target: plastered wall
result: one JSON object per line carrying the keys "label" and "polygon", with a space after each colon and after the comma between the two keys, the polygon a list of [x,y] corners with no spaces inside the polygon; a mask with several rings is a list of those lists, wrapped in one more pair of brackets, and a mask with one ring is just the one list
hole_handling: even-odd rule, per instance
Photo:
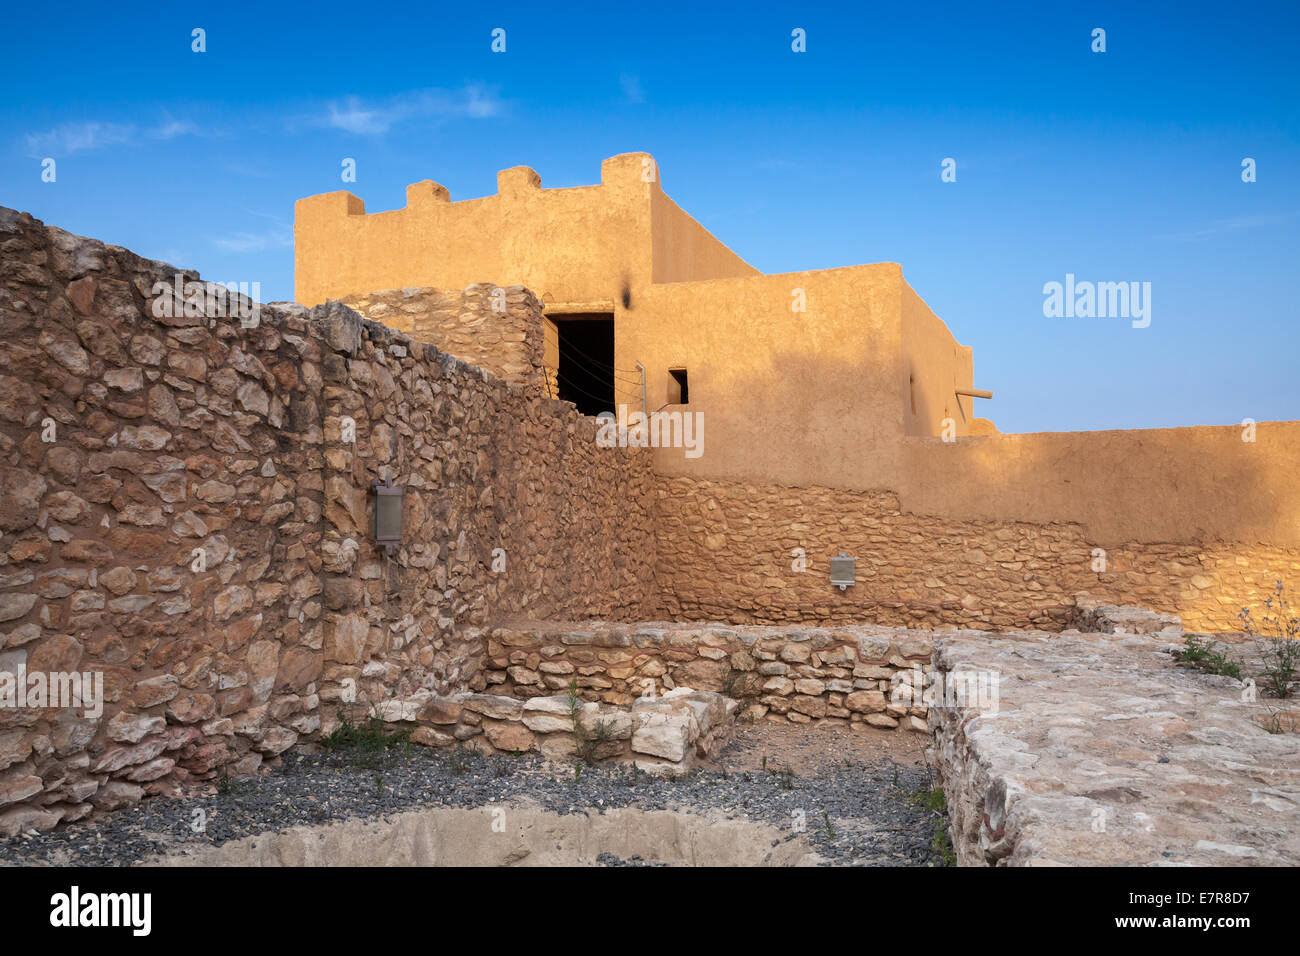
{"label": "plastered wall", "polygon": [[452,202],[447,189],[428,180],[409,186],[405,208],[366,215],[364,202],[346,190],[299,199],[295,208],[295,293],[297,302],[310,305],[378,290],[417,286],[461,288],[491,275],[506,283],[528,286],[548,305],[608,304],[636,296],[647,284],[760,274],[664,195],[656,162],[646,153],[626,153],[606,159],[601,165],[601,182],[597,186],[543,189],[537,172],[525,166],[500,171],[496,195]]}
{"label": "plastered wall", "polygon": [[[1078,522],[1018,520],[919,513],[904,508],[897,493],[703,480],[678,476],[659,478],[655,518],[657,590],[661,614],[673,620],[722,620],[735,623],[877,624],[936,627],[956,624],[979,629],[1035,627],[1055,631],[1072,623],[1076,596],[1084,592],[1109,603],[1134,605],[1181,616],[1188,629],[1229,631],[1241,629],[1236,617],[1244,605],[1258,609],[1278,579],[1300,582],[1300,548],[1229,540],[1167,542],[1126,539],[1104,542],[1104,563],[1097,563],[1102,542]],[[856,557],[857,583],[843,592],[829,584],[829,558],[842,553]]]}
{"label": "plastered wall", "polygon": [[[466,282],[481,275],[480,262],[531,288],[549,305],[588,303],[614,312],[619,401],[639,410],[642,400],[636,365],[646,368],[646,406],[654,412],[669,401],[669,368],[688,369],[691,405],[672,409],[700,415],[703,454],[689,457],[681,447],[653,450],[658,475],[754,486],[896,496],[898,511],[919,521],[1075,527],[1090,549],[1166,548],[1175,578],[1188,568],[1185,553],[1271,555],[1268,573],[1286,577],[1289,550],[1300,545],[1300,422],[1260,423],[1252,441],[1243,441],[1240,426],[1018,435],[999,435],[983,417],[984,400],[957,396],[957,388],[999,388],[975,378],[972,357],[904,279],[900,266],[889,263],[776,275],[759,275],[665,196],[651,157],[634,152],[604,161],[600,186],[544,191],[531,169],[505,170],[497,197],[451,204],[433,184],[419,185],[407,210],[365,217],[356,198],[336,193],[300,202],[298,267],[308,283],[321,265],[320,247],[329,241],[356,263],[328,262],[335,288],[355,283],[412,284],[425,275]],[[945,419],[952,419],[955,442],[941,441]],[[409,241],[411,262],[389,252]],[[352,266],[383,257],[387,258],[349,277]],[[1233,621],[1197,610],[1222,628]],[[1075,582],[1060,578],[1060,599]]]}

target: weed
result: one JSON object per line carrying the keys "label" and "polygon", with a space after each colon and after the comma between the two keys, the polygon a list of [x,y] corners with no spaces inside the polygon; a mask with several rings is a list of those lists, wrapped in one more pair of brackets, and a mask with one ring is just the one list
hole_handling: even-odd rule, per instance
{"label": "weed", "polygon": [[1179,660],[1186,663],[1199,664],[1207,658],[1212,642],[1200,640],[1195,634],[1187,634],[1185,641],[1185,645],[1179,654]]}
{"label": "weed", "polygon": [[946,811],[946,798],[942,788],[934,787],[915,790],[910,798],[912,802],[931,812],[942,813]]}
{"label": "weed", "polygon": [[1213,640],[1202,640],[1194,634],[1188,634],[1185,640],[1184,648],[1179,652],[1179,661],[1194,665],[1203,672],[1214,675],[1225,676],[1239,680],[1243,677],[1239,663],[1228,658],[1226,652],[1216,650]]}
{"label": "weed", "polygon": [[1226,676],[1241,681],[1242,675],[1240,664],[1227,658],[1226,653],[1218,652],[1213,652],[1202,668],[1209,673],[1222,676]]}
{"label": "weed", "polygon": [[589,739],[585,738],[579,720],[579,716],[583,703],[579,697],[576,679],[571,679],[568,689],[569,711],[575,743],[575,753],[581,762],[590,766],[595,764],[600,753],[602,745],[611,739],[612,729],[609,722],[601,720],[596,721],[593,728],[593,737]]}
{"label": "weed", "polygon": [[823,813],[824,826],[826,831],[828,841],[835,841],[837,834],[830,820],[828,812],[824,810]]}
{"label": "weed", "polygon": [[1263,603],[1263,612],[1257,621],[1248,607],[1244,607],[1238,617],[1243,623],[1243,631],[1255,641],[1263,657],[1262,684],[1266,693],[1282,699],[1291,696],[1293,683],[1300,677],[1300,619],[1292,611],[1283,582],[1278,580],[1273,591]]}
{"label": "weed", "polygon": [[942,787],[931,785],[915,790],[908,798],[909,802],[921,808],[933,817],[933,827],[930,844],[931,858],[942,866],[956,866],[956,859],[947,827],[946,797]]}
{"label": "weed", "polygon": [[1273,735],[1284,733],[1286,729],[1283,725],[1280,712],[1268,706],[1268,717],[1261,719],[1261,724],[1268,733]]}
{"label": "weed", "polygon": [[957,861],[947,829],[946,820],[941,819],[936,822],[934,831],[932,835],[930,847],[932,855],[938,858],[939,865],[946,867],[956,867]]}
{"label": "weed", "polygon": [[372,717],[363,725],[354,725],[345,714],[340,713],[340,724],[322,740],[323,747],[331,750],[346,751],[369,754],[379,754],[386,750],[409,742],[410,731],[404,730],[390,733],[385,730],[384,722],[379,717]]}

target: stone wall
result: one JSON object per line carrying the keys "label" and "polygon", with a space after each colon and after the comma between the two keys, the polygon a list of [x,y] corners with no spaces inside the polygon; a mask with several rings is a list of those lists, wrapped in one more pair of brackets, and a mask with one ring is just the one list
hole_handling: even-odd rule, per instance
{"label": "stone wall", "polygon": [[[245,773],[334,725],[346,706],[391,710],[394,701],[485,692],[520,699],[550,697],[575,681],[583,696],[615,707],[688,685],[741,700],[746,718],[922,729],[925,708],[895,702],[890,689],[927,670],[928,640],[896,626],[1065,627],[1090,619],[1077,594],[1179,614],[1196,630],[1231,628],[1237,609],[1269,592],[1275,578],[1300,569],[1300,554],[1279,548],[1148,544],[1109,548],[1105,573],[1093,572],[1094,548],[1078,525],[957,520],[904,513],[895,495],[654,476],[649,450],[598,448],[595,423],[539,389],[542,306],[526,289],[506,289],[506,318],[491,310],[493,285],[452,293],[400,291],[364,301],[389,317],[438,315],[433,325],[500,329],[477,357],[496,364],[510,382],[331,302],[316,308],[261,306],[253,323],[231,314],[254,304],[210,295],[196,305],[172,268],[0,209],[0,674],[102,674],[104,712],[65,706],[13,706],[0,679],[0,832],[51,826],[225,771]],[[389,478],[405,490],[405,542],[389,557],[371,543],[372,482]],[[859,558],[858,584],[842,594],[827,583],[828,558],[842,550]],[[722,625],[620,625],[656,618],[729,622]],[[603,619],[600,625],[503,623]],[[196,291],[223,292],[183,273]]]}
{"label": "stone wall", "polygon": [[1240,681],[1179,666],[1169,651],[1183,647],[1184,634],[1173,620],[1140,609],[1091,606],[1082,615],[1099,633],[1014,632],[976,635],[935,635],[934,678],[943,682],[963,673],[995,676],[999,692],[990,702],[960,698],[929,710],[934,762],[945,795],[952,845],[960,865],[1115,866],[1293,865],[1300,856],[1300,834],[1294,825],[1300,800],[1300,751],[1291,735],[1267,731],[1260,723],[1279,703],[1247,692]]}
{"label": "stone wall", "polygon": [[[50,826],[228,769],[246,773],[332,722],[339,701],[380,702],[422,688],[445,695],[486,686],[478,626],[506,613],[641,620],[651,607],[653,578],[652,481],[647,454],[596,447],[593,422],[529,389],[514,386],[333,304],[316,309],[262,307],[254,328],[228,313],[248,302],[173,302],[173,267],[55,229],[9,210],[0,213],[0,672],[103,674],[104,709],[0,705],[0,832]],[[388,476],[405,489],[405,542],[390,559],[371,543],[369,482]],[[535,298],[516,295],[513,307],[541,314]]]}
{"label": "stone wall", "polygon": [[510,384],[544,387],[542,318],[532,293],[520,286],[502,288],[489,283],[475,283],[458,292],[427,288],[409,288],[377,291],[340,300],[366,317],[486,370]]}
{"label": "stone wall", "polygon": [[636,697],[622,706],[584,699],[578,692],[555,695],[519,697],[475,693],[441,696],[422,690],[406,697],[390,699],[369,713],[394,730],[407,732],[414,743],[434,747],[466,746],[481,754],[536,752],[553,759],[580,759],[590,763],[609,760],[635,763],[642,772],[677,776],[689,770],[697,757],[708,757],[730,738],[738,703],[718,693],[680,687],[655,697]]}
{"label": "stone wall", "polygon": [[928,633],[873,626],[829,628],[739,626],[657,623],[650,624],[530,622],[506,622],[487,630],[487,684],[492,691],[520,698],[549,695],[574,683],[583,697],[623,706],[645,696],[658,697],[684,686],[721,693],[742,704],[741,719],[856,726],[925,731],[926,708],[922,704],[924,674],[929,673],[932,645]]}
{"label": "stone wall", "polygon": [[[660,613],[673,620],[723,620],[734,623],[874,623],[886,625],[1061,629],[1072,622],[1076,595],[1083,591],[1112,603],[1136,605],[1179,615],[1191,630],[1236,630],[1240,607],[1262,602],[1278,578],[1300,578],[1300,551],[1242,543],[1188,544],[1130,544],[1105,550],[1105,572],[1092,571],[1099,556],[1079,525],[963,520],[904,512],[895,494],[749,484],[658,476],[656,505],[657,587]],[[829,558],[843,552],[857,558],[857,584],[843,592],[829,585]],[[801,549],[806,570],[796,571]]]}

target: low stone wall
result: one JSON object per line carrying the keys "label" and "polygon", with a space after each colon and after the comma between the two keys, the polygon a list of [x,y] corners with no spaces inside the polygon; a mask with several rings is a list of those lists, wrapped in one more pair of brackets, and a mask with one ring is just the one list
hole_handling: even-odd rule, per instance
{"label": "low stone wall", "polygon": [[487,628],[486,686],[519,698],[551,694],[574,681],[583,693],[620,706],[685,685],[718,692],[741,702],[741,719],[926,731],[926,707],[920,702],[924,677],[929,671],[932,642],[929,633],[874,626],[830,628],[773,627],[659,623],[652,624],[519,622]]}
{"label": "low stone wall", "polygon": [[678,687],[654,698],[637,698],[625,707],[589,701],[568,694],[519,698],[489,694],[464,694],[442,697],[425,692],[386,701],[373,708],[360,707],[362,715],[378,717],[391,728],[408,730],[414,743],[436,747],[467,745],[481,753],[515,753],[538,752],[551,759],[609,760],[636,763],[639,769],[652,774],[679,775],[689,770],[697,757],[706,757],[729,739],[738,703],[717,693]]}
{"label": "low stone wall", "polygon": [[[1236,615],[1244,605],[1256,606],[1271,594],[1276,580],[1293,578],[1300,569],[1300,551],[1238,542],[1129,544],[1099,552],[1078,524],[962,520],[906,512],[893,492],[848,491],[821,487],[798,488],[661,476],[657,480],[655,533],[657,550],[656,577],[660,614],[672,620],[720,620],[736,623],[870,623],[928,628],[957,626],[984,629],[1025,628],[1059,630],[1072,625],[1075,594],[1086,591],[1112,603],[1145,607],[1180,616],[1192,629],[1236,630]],[[857,558],[857,584],[843,592],[829,585],[829,559],[842,552]]]}
{"label": "low stone wall", "polygon": [[1257,698],[1239,681],[1178,666],[1170,650],[1182,647],[1182,631],[1165,617],[1136,609],[1094,606],[1087,611],[1099,633],[1018,632],[936,637],[935,678],[948,682],[974,674],[997,675],[998,692],[991,702],[962,701],[929,709],[934,758],[946,796],[952,844],[961,865],[1295,865],[1300,859],[1300,834],[1294,825],[1300,810],[1300,753],[1291,734],[1270,733],[1258,721],[1277,703]]}
{"label": "low stone wall", "polygon": [[544,388],[542,311],[532,292],[520,286],[503,288],[490,283],[475,283],[459,291],[419,288],[390,289],[346,297],[341,301],[366,317],[486,370],[512,384]]}

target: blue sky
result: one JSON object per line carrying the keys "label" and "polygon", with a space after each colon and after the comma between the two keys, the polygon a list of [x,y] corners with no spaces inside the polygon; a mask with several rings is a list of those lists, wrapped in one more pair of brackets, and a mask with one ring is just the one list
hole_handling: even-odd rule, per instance
{"label": "blue sky", "polygon": [[[96,4],[12,5],[6,10],[6,91],[0,110],[0,203],[221,281],[260,282],[264,301],[292,298],[292,204],[301,196],[348,187],[373,211],[403,206],[406,184],[431,177],[460,199],[493,194],[498,169],[530,164],[548,187],[597,183],[601,158],[638,149],[655,154],[667,193],[754,266],[767,273],[897,260],[909,282],[975,356],[976,385],[996,392],[978,407],[1005,431],[1192,425],[1300,418],[1300,304],[1295,290],[1300,251],[1300,4],[1088,3],[868,5],[746,4],[727,7],[625,3],[573,9],[537,4],[392,5],[320,2],[305,6],[179,3],[153,9]],[[1070,273],[1082,280],[1151,282],[1151,326],[1138,330],[1123,318],[1044,318],[1042,286]],[[357,183],[340,183],[342,158],[357,159]],[[792,28],[807,31],[807,53],[790,52]],[[191,52],[192,28],[207,30],[207,53]],[[957,160],[957,182],[940,182],[943,158]],[[494,27],[506,29],[506,54],[489,50]],[[1242,158],[1256,159],[1257,182],[1241,182]],[[42,158],[56,159],[57,181],[41,182]],[[1106,29],[1106,53],[1090,51],[1095,27]]]}

